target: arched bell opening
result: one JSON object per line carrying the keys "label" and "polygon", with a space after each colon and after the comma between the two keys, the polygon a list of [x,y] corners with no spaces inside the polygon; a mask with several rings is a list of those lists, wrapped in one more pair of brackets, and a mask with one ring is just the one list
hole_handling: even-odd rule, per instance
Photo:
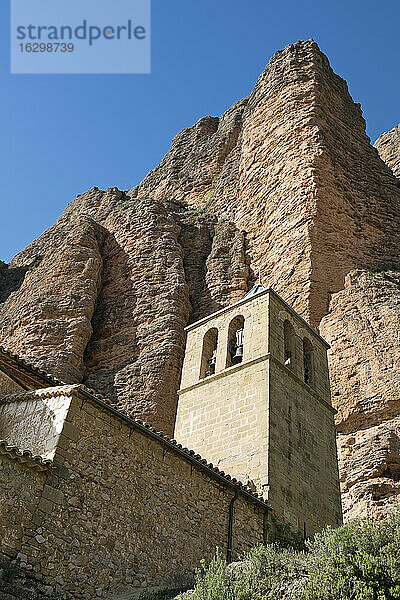
{"label": "arched bell opening", "polygon": [[287,320],[285,320],[284,325],[284,365],[294,371],[295,355],[295,332],[292,324]]}
{"label": "arched bell opening", "polygon": [[228,342],[226,362],[226,367],[241,363],[243,359],[244,349],[244,326],[245,320],[242,315],[237,315],[231,322],[228,329]]}
{"label": "arched bell opening", "polygon": [[201,359],[200,376],[200,380],[211,375],[215,374],[216,364],[217,349],[218,339],[218,328],[212,328],[205,333],[203,340],[202,355]]}

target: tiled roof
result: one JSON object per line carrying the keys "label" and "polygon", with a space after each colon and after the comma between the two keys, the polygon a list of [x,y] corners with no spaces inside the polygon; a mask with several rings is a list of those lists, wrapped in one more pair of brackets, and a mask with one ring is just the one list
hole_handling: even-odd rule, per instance
{"label": "tiled roof", "polygon": [[28,360],[22,358],[1,345],[0,346],[0,362],[3,363],[11,369],[19,369],[28,377],[38,384],[42,385],[45,384],[54,386],[63,385],[65,383],[50,374],[45,373],[44,371],[33,365],[33,363]]}
{"label": "tiled roof", "polygon": [[270,507],[262,495],[253,491],[247,486],[235,478],[221,470],[216,466],[203,458],[193,450],[184,447],[175,440],[170,438],[152,427],[147,423],[133,418],[124,412],[112,405],[110,400],[107,399],[93,390],[81,384],[76,384],[72,385],[66,385],[35,390],[8,395],[3,398],[0,402],[10,402],[29,397],[50,397],[62,393],[74,393],[79,394],[82,399],[90,399],[103,407],[107,411],[112,413],[122,419],[134,429],[155,440],[175,453],[180,455],[214,478],[219,480],[228,485],[241,491],[242,494],[252,501],[262,505],[265,508],[270,509]]}
{"label": "tiled roof", "polygon": [[50,459],[43,459],[41,456],[33,455],[30,450],[22,450],[16,446],[10,444],[4,440],[0,440],[0,455],[7,455],[11,458],[17,460],[22,463],[28,463],[28,465],[34,468],[41,470],[45,470],[50,469],[53,463]]}

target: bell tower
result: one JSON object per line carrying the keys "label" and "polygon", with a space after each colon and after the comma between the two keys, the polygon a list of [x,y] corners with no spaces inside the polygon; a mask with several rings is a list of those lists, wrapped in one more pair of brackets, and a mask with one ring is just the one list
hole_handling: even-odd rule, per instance
{"label": "bell tower", "polygon": [[327,358],[328,344],[274,291],[258,283],[242,300],[187,327],[187,338],[174,438],[180,443],[194,450],[216,466],[263,494],[278,516],[290,522],[294,528],[309,535],[328,524],[336,525],[342,522],[333,409],[331,404]]}

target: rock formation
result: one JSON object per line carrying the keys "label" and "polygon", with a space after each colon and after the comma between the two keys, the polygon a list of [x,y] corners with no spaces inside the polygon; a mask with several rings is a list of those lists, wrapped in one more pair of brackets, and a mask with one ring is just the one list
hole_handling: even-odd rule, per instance
{"label": "rock formation", "polygon": [[395,176],[400,178],[400,125],[398,125],[388,132],[383,133],[374,144],[382,159],[392,170]]}
{"label": "rock formation", "polygon": [[134,416],[141,417],[167,433],[172,433],[183,352],[185,325],[241,298],[261,268],[264,283],[273,287],[330,342],[330,356],[333,400],[336,407],[345,515],[385,511],[399,492],[399,446],[400,424],[398,359],[400,352],[398,325],[400,314],[400,183],[392,173],[398,173],[398,132],[385,134],[376,143],[385,165],[367,136],[360,106],[352,101],[344,80],[334,74],[327,59],[313,40],[290,45],[273,56],[249,97],[236,103],[220,117],[206,117],[177,135],[164,159],[139,185],[126,193],[112,187],[104,192],[95,188],[73,200],[56,224],[14,258],[9,266],[0,262],[0,341],[67,382],[84,381]]}
{"label": "rock formation", "polygon": [[385,512],[392,505],[400,491],[400,421],[399,406],[400,374],[398,366],[400,359],[399,319],[400,315],[400,272],[390,271],[375,272],[364,270],[352,271],[346,276],[344,289],[333,296],[330,305],[330,311],[322,320],[320,330],[331,344],[330,359],[331,384],[334,404],[338,410],[336,421],[338,434],[339,463],[342,489],[342,498],[347,518],[369,513]]}
{"label": "rock formation", "polygon": [[239,299],[246,289],[247,266],[244,261],[243,236],[231,223],[191,210],[176,203],[143,198],[111,188],[105,192],[94,189],[76,198],[52,227],[15,257],[8,268],[3,264],[0,274],[4,282],[0,320],[1,338],[5,345],[23,356],[33,356],[35,364],[69,383],[81,381],[101,392],[129,413],[148,421],[167,433],[172,434],[176,407],[176,397],[184,348],[184,329],[192,309],[193,319]]}

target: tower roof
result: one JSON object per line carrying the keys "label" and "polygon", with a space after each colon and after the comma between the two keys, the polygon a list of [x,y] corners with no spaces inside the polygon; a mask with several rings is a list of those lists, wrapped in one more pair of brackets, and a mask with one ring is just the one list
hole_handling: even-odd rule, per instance
{"label": "tower roof", "polygon": [[254,296],[267,290],[267,288],[259,281],[249,290],[243,298],[242,300],[250,298]]}

